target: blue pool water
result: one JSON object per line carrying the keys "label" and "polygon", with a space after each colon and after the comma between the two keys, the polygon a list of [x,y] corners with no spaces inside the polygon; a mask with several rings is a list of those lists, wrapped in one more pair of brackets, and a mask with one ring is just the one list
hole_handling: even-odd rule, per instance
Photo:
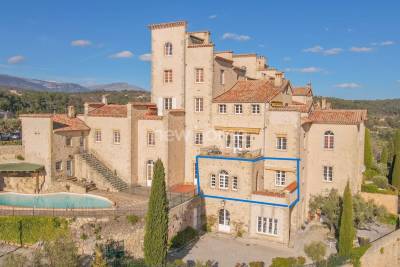
{"label": "blue pool water", "polygon": [[62,209],[69,208],[67,209],[80,208],[109,208],[112,206],[112,202],[105,198],[97,196],[86,194],[62,193],[55,193],[39,195],[31,194],[7,193],[0,193],[0,205],[7,206],[23,207],[46,208],[58,208]]}

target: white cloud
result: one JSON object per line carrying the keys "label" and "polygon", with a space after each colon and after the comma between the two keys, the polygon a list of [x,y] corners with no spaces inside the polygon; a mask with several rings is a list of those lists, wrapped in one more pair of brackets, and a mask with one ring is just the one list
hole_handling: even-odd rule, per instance
{"label": "white cloud", "polygon": [[133,53],[131,51],[125,50],[123,51],[121,51],[117,53],[110,55],[110,58],[118,59],[121,58],[129,58],[133,57]]}
{"label": "white cloud", "polygon": [[360,84],[353,82],[347,82],[349,83],[344,83],[336,84],[335,87],[340,88],[348,88],[352,89],[356,88],[360,88],[361,86]]}
{"label": "white cloud", "polygon": [[283,58],[284,59],[282,60],[287,62],[292,60],[292,58],[288,56],[287,56]]}
{"label": "white cloud", "polygon": [[395,43],[395,42],[391,40],[387,40],[385,41],[379,42],[375,42],[371,43],[371,45],[376,46],[387,46],[394,45]]}
{"label": "white cloud", "polygon": [[151,61],[152,57],[153,56],[149,53],[147,53],[140,55],[139,58],[141,61]]}
{"label": "white cloud", "polygon": [[214,19],[218,17],[216,16],[218,15],[215,14],[211,15],[208,17],[210,19]]}
{"label": "white cloud", "polygon": [[238,41],[247,41],[251,39],[250,36],[246,35],[241,35],[234,33],[224,33],[222,37],[222,39],[226,40],[227,39]]}
{"label": "white cloud", "polygon": [[316,45],[316,46],[304,49],[303,48],[303,52],[310,53],[318,53],[329,56],[330,55],[335,55],[340,53],[344,50],[341,48],[332,48],[326,49],[319,45]]}
{"label": "white cloud", "polygon": [[24,60],[25,62],[25,57],[21,55],[17,55],[13,56],[9,58],[8,58],[7,62],[10,64],[18,64],[23,62]]}
{"label": "white cloud", "polygon": [[288,72],[292,72],[309,73],[317,73],[322,71],[322,69],[321,68],[310,66],[312,67],[296,68],[286,68],[285,71]]}
{"label": "white cloud", "polygon": [[373,49],[370,47],[354,47],[354,46],[350,48],[350,51],[353,52],[361,53],[364,52],[371,52]]}
{"label": "white cloud", "polygon": [[91,41],[87,40],[79,39],[80,40],[75,40],[71,41],[71,46],[83,47],[90,46],[92,44]]}

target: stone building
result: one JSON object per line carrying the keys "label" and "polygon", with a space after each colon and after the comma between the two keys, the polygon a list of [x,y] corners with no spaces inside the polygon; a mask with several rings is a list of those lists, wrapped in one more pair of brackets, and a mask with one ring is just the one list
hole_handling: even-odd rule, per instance
{"label": "stone building", "polygon": [[[216,52],[209,31],[189,32],[185,21],[150,25],[152,54],[151,80],[151,103],[129,103],[125,105],[108,104],[105,97],[101,103],[86,103],[84,113],[76,116],[62,115],[22,115],[24,151],[31,162],[44,163],[52,177],[56,176],[55,165],[57,161],[67,162],[72,156],[74,176],[94,181],[98,188],[116,191],[124,191],[131,187],[151,187],[153,166],[158,157],[163,161],[166,171],[166,182],[171,191],[177,188],[196,191],[204,199],[202,208],[193,209],[194,218],[204,217],[213,230],[288,244],[292,236],[308,218],[308,202],[312,195],[328,192],[332,187],[342,191],[349,180],[354,193],[360,190],[364,166],[363,161],[364,123],[367,114],[365,110],[332,110],[327,102],[314,103],[311,84],[301,87],[294,87],[283,72],[269,66],[266,58],[255,54],[236,54],[231,51]],[[75,126],[58,132],[53,126],[59,116],[70,119]],[[69,138],[79,138],[79,146],[73,151],[60,143],[68,143]],[[43,132],[40,139],[35,135],[36,131]],[[61,138],[65,141],[51,141]]]}

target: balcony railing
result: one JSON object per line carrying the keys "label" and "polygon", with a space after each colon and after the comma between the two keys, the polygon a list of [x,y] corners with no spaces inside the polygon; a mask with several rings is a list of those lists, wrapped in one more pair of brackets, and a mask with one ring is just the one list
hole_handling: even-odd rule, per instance
{"label": "balcony railing", "polygon": [[205,147],[200,149],[200,155],[220,156],[229,157],[250,158],[258,158],[262,156],[262,150],[260,149],[253,150],[239,149],[234,149],[236,148],[230,149],[222,149],[222,150],[215,146],[211,146],[209,147]]}

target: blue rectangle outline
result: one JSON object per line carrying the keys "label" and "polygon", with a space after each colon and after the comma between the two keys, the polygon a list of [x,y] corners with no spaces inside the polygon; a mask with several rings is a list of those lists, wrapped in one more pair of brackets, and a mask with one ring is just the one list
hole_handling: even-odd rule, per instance
{"label": "blue rectangle outline", "polygon": [[[266,205],[271,206],[282,207],[286,207],[290,209],[296,205],[299,201],[300,197],[300,169],[299,171],[300,165],[300,158],[292,158],[270,157],[260,157],[253,159],[242,158],[236,157],[212,156],[206,155],[197,155],[195,163],[195,172],[197,183],[197,192],[200,197],[204,198],[223,199],[221,200],[235,201],[247,203]],[[201,193],[199,171],[199,164],[198,160],[202,158],[209,159],[215,159],[236,161],[253,162],[257,162],[261,160],[265,161],[266,160],[277,160],[292,161],[296,161],[296,167],[297,197],[292,203],[288,204],[283,204],[268,202],[258,201],[245,199],[235,198],[231,198],[219,196],[205,194]]]}

